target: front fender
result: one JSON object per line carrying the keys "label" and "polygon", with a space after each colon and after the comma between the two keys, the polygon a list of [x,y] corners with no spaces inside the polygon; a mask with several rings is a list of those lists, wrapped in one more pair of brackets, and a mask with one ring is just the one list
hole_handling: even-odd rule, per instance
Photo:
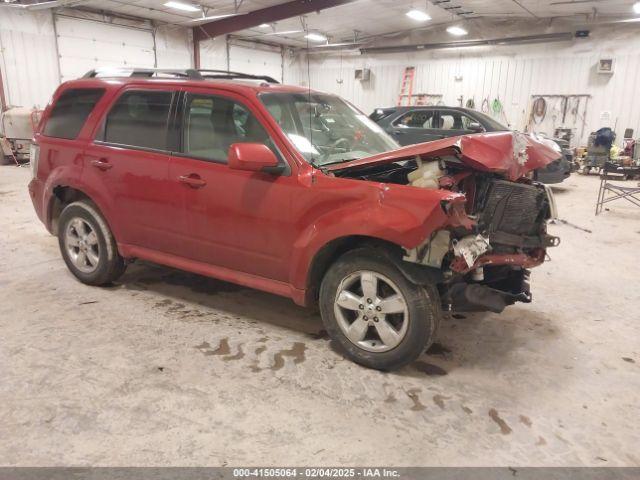
{"label": "front fender", "polygon": [[337,181],[355,182],[354,188],[362,188],[363,184],[368,184],[369,190],[339,205],[325,211],[302,229],[293,246],[291,270],[290,275],[292,285],[301,289],[305,289],[309,269],[317,253],[328,243],[338,239],[353,236],[371,237],[393,243],[408,249],[417,247],[435,231],[447,225],[450,220],[441,205],[441,201],[450,201],[465,196],[455,193],[442,190],[428,189],[399,185],[380,184],[344,179],[333,179]]}

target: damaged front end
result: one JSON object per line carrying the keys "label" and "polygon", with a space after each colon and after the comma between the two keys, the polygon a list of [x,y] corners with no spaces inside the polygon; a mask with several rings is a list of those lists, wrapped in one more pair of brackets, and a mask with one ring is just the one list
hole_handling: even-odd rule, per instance
{"label": "damaged front end", "polygon": [[[500,312],[507,306],[517,302],[530,302],[532,298],[529,287],[529,269],[542,264],[546,257],[546,248],[559,245],[559,238],[547,234],[547,221],[557,216],[553,194],[547,186],[532,181],[527,175],[528,171],[554,159],[555,152],[527,137],[507,131],[491,138],[484,136],[472,136],[410,147],[412,157],[390,163],[376,161],[335,172],[339,176],[407,185],[422,188],[440,189],[463,194],[453,200],[441,202],[441,207],[447,215],[448,223],[441,228],[430,233],[423,243],[414,248],[405,248],[404,261],[441,272],[443,281],[438,285],[445,307],[455,312],[485,311]],[[440,143],[436,149],[431,148],[433,143]]]}

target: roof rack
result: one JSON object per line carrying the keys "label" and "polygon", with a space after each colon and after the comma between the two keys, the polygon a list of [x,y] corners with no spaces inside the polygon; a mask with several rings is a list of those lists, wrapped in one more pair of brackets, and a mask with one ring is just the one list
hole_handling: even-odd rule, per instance
{"label": "roof rack", "polygon": [[145,77],[150,78],[159,74],[172,75],[176,77],[183,78],[202,80],[204,79],[196,69],[186,69],[182,70],[178,69],[135,68],[114,68],[116,69],[109,68],[107,69],[93,69],[87,72],[82,78],[95,78],[99,76],[116,77]]}
{"label": "roof rack", "polygon": [[99,76],[112,77],[140,77],[149,78],[160,75],[171,75],[180,78],[184,78],[194,80],[219,79],[237,79],[260,80],[269,83],[280,83],[272,77],[264,75],[254,75],[238,72],[223,70],[201,69],[167,69],[145,68],[120,68],[110,69],[93,69],[87,72],[82,78],[95,78]]}
{"label": "roof rack", "polygon": [[264,75],[255,75],[238,72],[224,70],[202,69],[198,69],[197,72],[201,74],[204,78],[215,79],[243,79],[262,80],[268,83],[278,84],[279,82],[270,76]]}

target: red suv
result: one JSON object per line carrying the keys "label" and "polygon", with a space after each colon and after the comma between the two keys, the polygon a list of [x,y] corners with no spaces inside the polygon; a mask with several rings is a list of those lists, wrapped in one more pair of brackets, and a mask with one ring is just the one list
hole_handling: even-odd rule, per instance
{"label": "red suv", "polygon": [[28,187],[36,212],[49,231],[58,236],[61,254],[71,273],[88,285],[105,285],[122,275],[128,263],[138,258],[286,296],[301,305],[319,305],[325,328],[352,360],[372,368],[391,370],[415,360],[433,340],[443,311],[500,311],[517,301],[529,302],[528,269],[544,262],[546,248],[559,242],[545,231],[555,207],[550,191],[531,180],[527,173],[556,159],[559,154],[529,136],[508,132],[461,136],[402,148],[365,115],[336,96],[298,87],[277,85],[272,79],[228,72],[135,70],[110,75],[94,71],[58,87],[37,131],[32,153],[33,179]]}

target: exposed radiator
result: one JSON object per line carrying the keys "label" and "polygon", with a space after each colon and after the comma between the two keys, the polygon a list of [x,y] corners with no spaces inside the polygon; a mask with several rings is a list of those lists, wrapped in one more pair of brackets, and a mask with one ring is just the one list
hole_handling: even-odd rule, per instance
{"label": "exposed radiator", "polygon": [[521,235],[534,235],[539,232],[540,223],[544,220],[548,208],[545,190],[534,186],[499,180],[495,180],[489,186],[480,217],[480,223],[487,232],[502,232]]}

